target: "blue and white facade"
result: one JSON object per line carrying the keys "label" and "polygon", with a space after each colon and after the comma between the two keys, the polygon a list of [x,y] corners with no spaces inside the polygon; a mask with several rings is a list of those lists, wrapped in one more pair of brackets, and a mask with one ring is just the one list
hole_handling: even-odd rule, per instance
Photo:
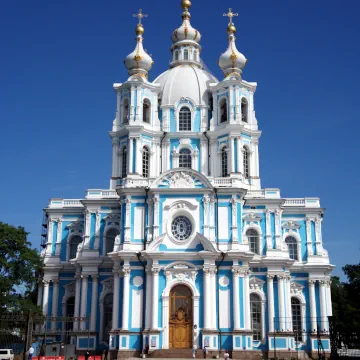
{"label": "blue and white facade", "polygon": [[[182,24],[172,35],[172,57],[169,69],[150,82],[147,77],[153,61],[142,47],[144,29],[140,21],[136,29],[137,41],[135,49],[124,61],[130,76],[126,82],[113,84],[117,99],[116,115],[110,134],[112,145],[112,173],[109,189],[87,189],[85,199],[51,199],[46,211],[48,218],[48,236],[43,256],[45,267],[37,301],[47,316],[90,316],[89,324],[74,322],[72,329],[78,350],[140,351],[148,344],[151,350],[159,350],[208,346],[209,351],[232,350],[235,358],[237,352],[276,351],[317,351],[317,337],[308,333],[320,326],[325,350],[330,351],[327,318],[331,313],[330,274],[333,268],[323,244],[322,233],[323,209],[318,198],[282,198],[278,188],[262,188],[260,183],[258,146],[261,133],[255,113],[254,99],[257,83],[244,81],[241,75],[247,61],[235,46],[235,28],[230,10],[228,50],[218,59],[225,76],[221,82],[205,69],[200,59],[200,33],[190,25],[189,0],[183,0]],[[171,301],[177,296],[183,300]]]}

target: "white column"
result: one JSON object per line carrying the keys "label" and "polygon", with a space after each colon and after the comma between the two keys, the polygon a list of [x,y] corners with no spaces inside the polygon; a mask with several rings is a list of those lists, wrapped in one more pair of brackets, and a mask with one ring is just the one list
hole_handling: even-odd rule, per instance
{"label": "white column", "polygon": [[216,200],[214,196],[212,195],[211,194],[210,201],[210,222],[209,226],[210,240],[211,242],[215,243],[216,239],[215,232],[215,206]]}
{"label": "white column", "polygon": [[210,161],[210,175],[213,177],[219,176],[217,174],[216,160],[217,162],[217,140],[210,140],[210,150],[211,154]]}
{"label": "white column", "polygon": [[235,172],[235,149],[234,138],[232,137],[229,138],[230,146],[230,172],[233,173]]}
{"label": "white column", "polygon": [[281,250],[282,246],[281,241],[282,243],[281,234],[281,216],[282,210],[278,209],[276,209],[275,212],[275,248],[279,250]]}
{"label": "white column", "polygon": [[318,218],[316,218],[315,221],[315,239],[316,253],[318,256],[322,256],[323,254],[323,250],[321,232],[321,224],[322,220]]}
{"label": "white column", "polygon": [[41,306],[42,302],[43,290],[43,284],[41,280],[39,281],[38,282],[38,286],[37,301],[37,305],[40,306]]}
{"label": "white column", "polygon": [[319,283],[320,306],[320,314],[321,318],[319,322],[320,331],[326,330],[327,332],[328,328],[327,314],[326,295],[326,285],[327,281],[325,280],[320,280]]}
{"label": "white column", "polygon": [[232,228],[231,226],[232,234],[232,244],[238,244],[238,236],[237,217],[237,207],[238,201],[237,203],[236,195],[234,195],[231,199],[230,201],[232,205]]}
{"label": "white column", "polygon": [[133,137],[129,137],[129,145],[128,162],[128,174],[132,174],[133,172],[133,166],[134,148],[134,139]]}
{"label": "white column", "polygon": [[315,280],[309,279],[308,283],[309,285],[310,308],[311,325],[311,329],[312,331],[316,331],[317,329],[317,313],[316,308],[315,289]]}
{"label": "white column", "polygon": [[243,173],[242,157],[241,144],[241,138],[239,137],[237,137],[237,150],[236,148],[237,154],[237,172],[240,173],[240,172]]}
{"label": "white column", "polygon": [[285,313],[284,294],[284,276],[282,275],[277,275],[278,283],[278,293],[279,313],[279,330],[281,331],[285,330]]}
{"label": "white column", "polygon": [[[52,316],[54,318],[58,316],[58,308],[59,288],[59,281],[58,279],[54,279],[53,281],[52,279],[53,284],[52,303],[51,317]],[[56,330],[56,328],[57,322],[53,320],[51,322],[51,328],[52,330]]]}
{"label": "white column", "polygon": [[206,238],[210,238],[209,227],[209,208],[210,198],[208,194],[204,194],[203,198],[202,198],[204,209],[204,222],[203,220],[204,228],[204,235]]}
{"label": "white column", "polygon": [[244,312],[245,320],[244,322],[246,329],[251,329],[251,325],[250,306],[250,293],[249,278],[249,274],[250,274],[248,269],[244,269],[243,274],[244,272]]}
{"label": "white column", "polygon": [[331,291],[331,281],[329,278],[327,281],[326,291],[327,303],[327,312],[328,316],[332,316],[332,308]]}
{"label": "white column", "polygon": [[131,239],[131,196],[128,195],[123,201],[123,202],[125,205],[125,221],[124,238],[124,242],[125,244],[129,244]]}
{"label": "white column", "polygon": [[120,279],[119,270],[117,266],[115,266],[113,270],[114,286],[113,300],[112,329],[118,329],[119,325],[118,326],[119,312],[119,299]]}
{"label": "white column", "polygon": [[308,256],[311,255],[313,255],[312,241],[311,232],[311,220],[310,218],[306,218],[306,238],[307,252]]}
{"label": "white column", "polygon": [[93,274],[92,276],[91,274],[92,282],[92,290],[91,309],[91,315],[90,330],[94,332],[96,331],[97,310],[98,288],[98,281],[99,275],[97,274]]}
{"label": "white column", "polygon": [[147,234],[146,239],[147,243],[150,243],[153,239],[153,199],[149,198],[147,200],[148,211],[147,212]]}
{"label": "white column", "polygon": [[81,285],[81,277],[80,273],[77,272],[75,276],[76,281],[75,290],[75,297],[74,316],[75,320],[74,321],[74,327],[73,325],[74,330],[78,330],[79,328],[79,319],[78,319],[80,315],[79,316],[80,303],[81,291],[80,293]]}
{"label": "white column", "polygon": [[[273,248],[272,243],[271,226],[271,211],[270,209],[266,209],[266,246],[267,250]],[[260,252],[261,254],[261,249]]]}
{"label": "white column", "polygon": [[119,176],[118,171],[119,167],[118,148],[119,139],[118,137],[114,137],[113,139],[112,137],[112,177],[117,177]]}
{"label": "white column", "polygon": [[136,137],[138,138],[135,138],[135,142],[134,153],[136,154],[135,171],[137,174],[142,175],[142,153],[141,148],[140,137]]}
{"label": "white column", "polygon": [[159,235],[159,212],[160,200],[160,196],[157,194],[155,194],[153,198],[154,206],[154,212],[153,231],[153,238],[156,239]]}
{"label": "white column", "polygon": [[165,141],[166,145],[166,151],[165,155],[166,167],[164,170],[164,171],[170,169],[170,140],[168,139]]}
{"label": "white column", "polygon": [[60,256],[61,249],[62,237],[62,219],[60,219],[58,220],[57,237],[55,250],[55,254],[56,256]]}
{"label": "white column", "polygon": [[204,329],[210,329],[211,325],[211,321],[210,316],[212,310],[211,307],[211,298],[210,294],[211,290],[210,269],[208,268],[203,268],[204,278],[204,325]]}
{"label": "white column", "polygon": [[286,275],[285,278],[285,287],[286,297],[285,295],[286,303],[286,319],[285,326],[286,330],[288,330],[292,331],[293,327],[292,324],[292,320],[291,301],[290,280],[291,279],[290,275]]}
{"label": "white column", "polygon": [[81,309],[80,314],[81,318],[83,318],[80,322],[80,329],[85,331],[87,322],[85,318],[86,318],[87,314],[87,300],[88,280],[88,275],[84,274],[81,275],[82,279],[81,298]]}
{"label": "white column", "polygon": [[129,267],[124,267],[122,271],[123,273],[123,297],[122,318],[122,330],[128,331],[129,327],[129,309],[130,289],[130,273],[131,271]]}
{"label": "white column", "polygon": [[152,300],[152,295],[151,291],[152,287],[152,276],[151,269],[148,268],[146,271],[146,295],[145,323],[145,329],[150,329],[151,325],[151,318]]}
{"label": "white column", "polygon": [[201,173],[206,176],[208,176],[208,144],[206,140],[201,140],[200,146],[201,156]]}
{"label": "white column", "polygon": [[135,99],[135,89],[132,85],[131,89],[130,106],[130,115],[129,124],[131,124],[131,122],[135,120],[135,116],[134,118],[135,113],[134,109],[136,105],[134,101]]}
{"label": "white column", "polygon": [[234,97],[234,88],[235,87],[231,86],[229,88],[229,124],[232,123],[230,124],[234,123],[234,105],[233,101]]}
{"label": "white column", "polygon": [[274,294],[273,283],[274,275],[270,274],[267,274],[267,288],[268,304],[269,328],[269,332],[273,332],[274,330]]}
{"label": "white column", "polygon": [[211,309],[212,309],[210,313],[211,317],[211,328],[213,329],[217,329],[217,299],[218,293],[217,295],[216,276],[217,270],[214,266],[211,270],[210,280],[211,282]]}
{"label": "white column", "polygon": [[253,176],[259,177],[259,163],[258,146],[258,140],[254,140],[253,142],[254,146],[254,150],[252,154],[253,154],[254,162],[254,171]]}
{"label": "white column", "polygon": [[152,330],[154,330],[158,329],[158,303],[159,297],[158,297],[159,277],[159,273],[160,269],[158,268],[151,268],[153,281],[152,302],[152,321],[151,325]]}
{"label": "white column", "polygon": [[48,316],[48,312],[49,298],[49,281],[45,280],[43,282],[43,307],[42,307],[44,315],[47,316]]}
{"label": "white column", "polygon": [[240,328],[240,312],[239,285],[239,281],[240,269],[237,267],[233,266],[232,270],[233,276],[233,308],[234,326],[234,330],[239,330]]}

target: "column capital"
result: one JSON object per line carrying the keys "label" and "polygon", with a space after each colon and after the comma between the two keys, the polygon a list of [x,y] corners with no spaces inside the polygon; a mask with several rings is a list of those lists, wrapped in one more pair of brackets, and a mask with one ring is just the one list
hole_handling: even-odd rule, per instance
{"label": "column capital", "polygon": [[100,279],[99,278],[99,274],[91,274],[91,278],[94,280]]}
{"label": "column capital", "polygon": [[119,277],[120,273],[120,269],[117,267],[115,268],[113,268],[112,272],[114,276],[115,277]]}
{"label": "column capital", "polygon": [[215,275],[217,272],[217,270],[215,266],[204,266],[203,269],[204,274],[207,275]]}
{"label": "column capital", "polygon": [[152,272],[153,276],[158,276],[160,271],[160,268],[158,267],[152,267],[151,270],[151,274]]}
{"label": "column capital", "polygon": [[266,275],[267,277],[268,282],[269,281],[273,281],[275,276],[274,274],[268,274]]}
{"label": "column capital", "polygon": [[57,278],[53,279],[51,279],[51,283],[52,282],[54,286],[58,286],[59,284],[59,279]]}
{"label": "column capital", "polygon": [[309,279],[308,282],[309,286],[314,286],[316,281],[318,280],[313,279]]}
{"label": "column capital", "polygon": [[46,279],[48,280],[43,279],[42,282],[44,286],[49,286],[50,282],[50,280]]}
{"label": "column capital", "polygon": [[88,279],[89,275],[89,274],[82,273],[81,276],[82,279]]}
{"label": "column capital", "polygon": [[123,276],[127,277],[130,276],[131,271],[130,267],[123,267],[122,272]]}

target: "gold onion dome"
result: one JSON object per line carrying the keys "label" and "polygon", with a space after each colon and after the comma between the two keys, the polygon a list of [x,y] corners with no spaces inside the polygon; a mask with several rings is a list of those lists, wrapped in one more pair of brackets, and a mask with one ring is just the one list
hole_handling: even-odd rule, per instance
{"label": "gold onion dome", "polygon": [[190,23],[191,14],[188,10],[191,6],[191,1],[189,0],[182,0],[181,5],[184,10],[182,14],[182,19],[183,21],[180,27],[174,31],[171,38],[172,38],[173,43],[175,43],[183,41],[193,41],[197,43],[199,43],[201,38],[201,35],[198,30],[194,29]]}
{"label": "gold onion dome", "polygon": [[139,9],[139,13],[132,16],[139,18],[139,22],[136,28],[136,33],[137,37],[136,38],[137,42],[134,51],[127,56],[124,61],[125,66],[128,70],[129,75],[138,75],[147,77],[148,71],[150,71],[153,63],[151,56],[147,54],[143,47],[143,39],[142,35],[144,34],[144,28],[141,22],[142,18],[149,16],[142,13],[142,9]]}
{"label": "gold onion dome", "polygon": [[242,71],[246,64],[247,60],[243,54],[236,48],[235,38],[236,28],[232,21],[233,16],[238,16],[238,13],[233,13],[231,8],[228,13],[223,15],[229,17],[230,21],[227,28],[227,31],[229,35],[228,40],[228,47],[226,51],[221,55],[218,62],[220,67],[226,76],[234,73],[240,75],[241,75]]}

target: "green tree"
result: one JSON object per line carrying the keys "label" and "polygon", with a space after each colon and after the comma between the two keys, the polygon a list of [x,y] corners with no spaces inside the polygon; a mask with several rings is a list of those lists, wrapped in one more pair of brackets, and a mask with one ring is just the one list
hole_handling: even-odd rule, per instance
{"label": "green tree", "polygon": [[31,248],[31,244],[27,239],[28,234],[23,227],[16,227],[0,222],[0,313],[19,312],[37,311],[39,310],[35,304],[34,299],[34,293],[36,293],[36,274],[41,270],[41,260],[37,250]]}

